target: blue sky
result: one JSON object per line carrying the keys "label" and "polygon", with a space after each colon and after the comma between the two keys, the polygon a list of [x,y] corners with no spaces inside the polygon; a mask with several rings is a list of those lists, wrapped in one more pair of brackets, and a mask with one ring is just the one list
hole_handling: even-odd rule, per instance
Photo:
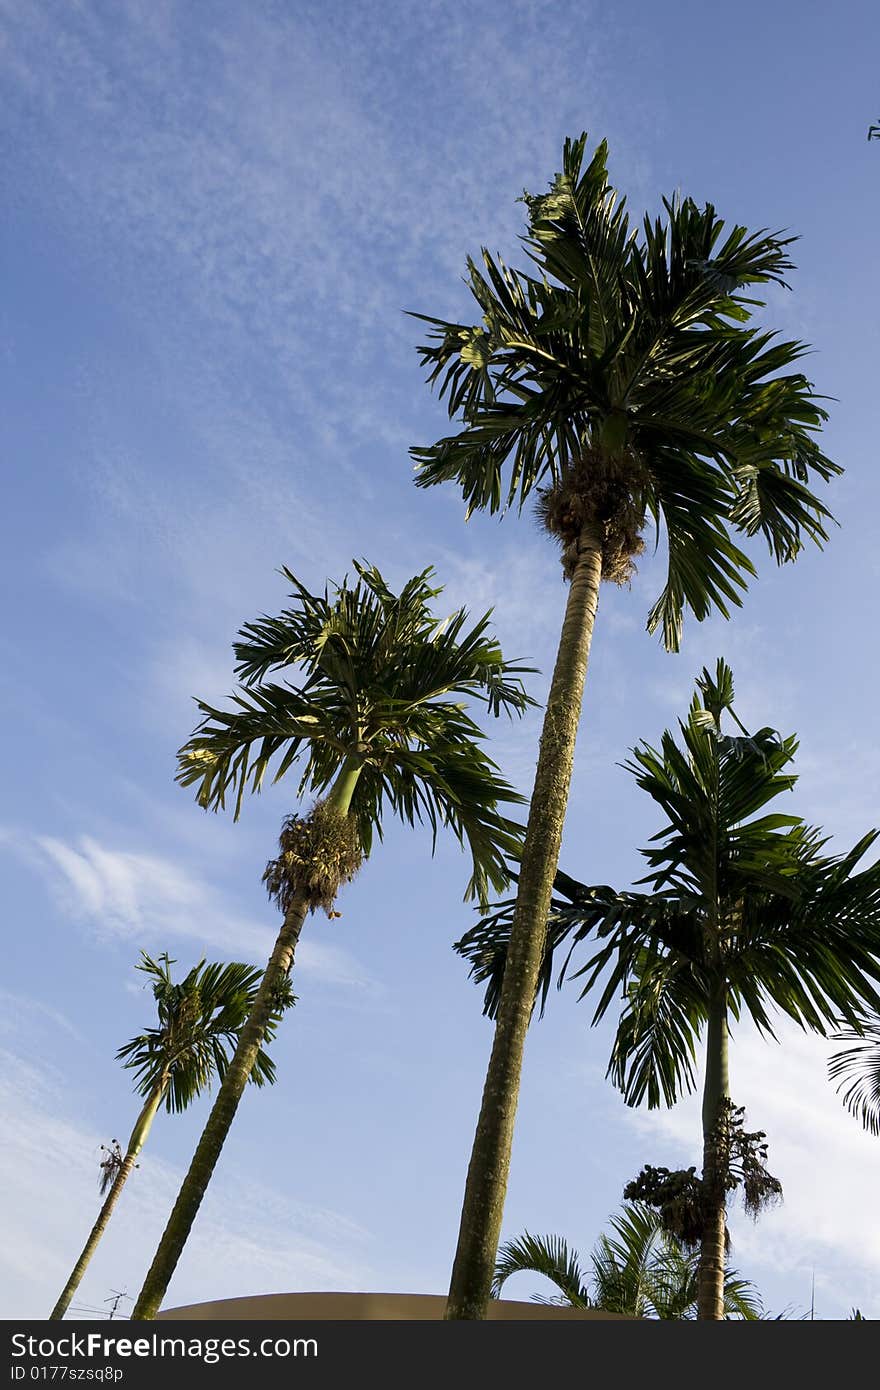
{"label": "blue sky", "polygon": [[[7,1317],[47,1314],[97,1211],[98,1144],[127,1136],[138,1105],[114,1049],[152,1020],[134,968],[140,948],[171,953],[184,971],[201,956],[265,960],[277,925],[259,882],[293,792],[282,784],[247,804],[240,822],[202,813],[173,781],[175,752],[194,726],[193,695],[219,701],[233,688],[230,644],[242,622],[285,603],[282,563],[316,588],[364,555],[396,583],[432,563],[446,588],[442,606],[494,607],[504,652],[541,668],[530,689],[544,697],[565,594],[557,558],[529,516],[464,521],[454,491],[414,489],[407,449],[445,432],[446,414],[422,382],[410,309],[452,317],[466,310],[464,259],[485,244],[517,263],[523,187],[539,192],[556,171],[565,135],[609,138],[611,174],[637,215],[677,188],[739,222],[799,233],[792,293],[773,293],[767,323],[815,345],[807,371],[832,402],[824,447],[846,470],[827,498],[841,524],[828,547],[779,572],[760,556],[760,578],[735,619],[689,626],[681,654],[669,656],[643,630],[664,557],[646,558],[630,592],[603,589],[561,863],[581,878],[629,885],[657,818],[618,764],[638,737],[654,738],[684,710],[697,670],[723,652],[735,670],[742,718],[801,734],[795,807],[845,847],[879,819],[876,722],[877,434],[879,145],[864,138],[880,109],[875,6],[744,2],[733,15],[682,0],[664,5],[487,0],[477,11],[448,3],[206,3],[202,0],[0,0],[3,201],[0,342],[5,490],[0,551],[0,713],[5,740],[0,819],[5,945],[0,1030],[3,1124],[0,1306]],[[247,1096],[166,1301],[170,1304],[295,1288],[445,1291],[491,1029],[451,944],[469,924],[465,862],[452,844],[391,826],[332,921],[309,920],[295,970],[299,1002],[276,1043],[278,1087]],[[819,1316],[880,1315],[880,1230],[874,1220],[878,1147],[844,1111],[824,1077],[827,1045],[782,1026],[778,1048],[738,1029],[732,1052],[732,1094],[767,1136],[786,1202],[755,1225],[733,1216],[734,1261],[775,1308],[808,1306],[813,1270]],[[699,1114],[693,1099],[663,1113],[629,1112],[603,1079],[609,1041],[570,991],[554,998],[529,1042],[504,1232],[561,1232],[586,1254],[641,1164],[699,1162]],[[76,1300],[97,1307],[114,1287],[136,1295],[206,1114],[160,1119]],[[529,792],[539,724],[492,724],[492,756]],[[525,1298],[541,1285],[520,1275],[508,1292]]]}

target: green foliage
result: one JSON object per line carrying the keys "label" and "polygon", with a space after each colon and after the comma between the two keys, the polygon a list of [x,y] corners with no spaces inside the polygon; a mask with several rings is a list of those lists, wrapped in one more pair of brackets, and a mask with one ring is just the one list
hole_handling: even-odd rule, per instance
{"label": "green foliage", "polygon": [[[665,812],[666,823],[642,853],[649,865],[647,892],[619,892],[605,885],[589,886],[558,872],[537,994],[543,1007],[562,947],[567,947],[557,976],[583,979],[581,998],[602,983],[592,1022],[597,1022],[621,995],[624,1006],[608,1071],[629,1105],[671,1103],[693,1086],[696,1049],[714,992],[722,983],[733,1020],[746,1011],[763,1033],[774,1037],[771,1010],[774,1006],[803,1026],[824,1035],[842,1020],[856,1027],[865,1009],[880,1007],[880,860],[861,870],[859,864],[878,838],[871,830],[846,854],[824,854],[825,839],[799,817],[763,809],[797,780],[788,769],[798,744],[765,727],[752,735],[723,733],[721,715],[732,711],[733,677],[722,661],[713,676],[704,669],[687,721],[679,724],[681,743],[667,730],[658,749],[642,743],[624,766]],[[486,983],[485,1012],[496,1012],[512,916],[512,902],[503,902],[457,943],[477,981]],[[571,972],[572,954],[583,943],[595,948],[583,966]]]}
{"label": "green foliage", "polygon": [[[489,612],[467,629],[468,614],[463,607],[444,620],[432,614],[429,603],[443,591],[429,583],[431,568],[414,577],[395,595],[375,568],[356,563],[358,578],[314,596],[285,568],[295,604],[278,616],[245,625],[234,647],[241,686],[231,711],[218,710],[199,700],[204,719],[179,754],[178,782],[195,787],[199,803],[208,810],[224,807],[227,793],[234,792],[237,818],[246,789],[258,793],[272,760],[276,782],[298,762],[301,772],[297,795],[324,793],[347,760],[361,767],[351,804],[364,854],[369,854],[374,833],[380,835],[385,804],[406,823],[428,822],[435,837],[439,825],[447,826],[470,851],[474,868],[467,892],[484,901],[490,886],[499,891],[509,882],[504,855],[518,850],[521,828],[502,813],[501,807],[523,803],[479,745],[485,735],[466,710],[467,699],[483,699],[492,715],[522,713],[533,701],[526,695],[520,678],[531,669],[504,661],[498,642],[488,634]],[[300,684],[269,682],[270,672],[295,670]]]}
{"label": "green foliage", "polygon": [[[174,961],[165,953],[155,961],[144,951],[138,967],[149,979],[157,1007],[159,1025],[136,1037],[118,1050],[116,1057],[135,1073],[137,1092],[146,1097],[167,1077],[165,1104],[168,1113],[183,1111],[201,1091],[210,1086],[214,1074],[222,1081],[233,1049],[255,1001],[263,971],[241,963],[207,964],[203,958],[179,983],[172,982],[170,968]],[[283,1012],[295,1002],[288,980],[284,982],[266,1030],[265,1042],[271,1042]],[[275,1065],[261,1047],[249,1079],[258,1086],[275,1082]]]}
{"label": "green foliage", "polygon": [[839,1082],[838,1089],[847,1108],[858,1117],[866,1130],[875,1135],[880,1135],[880,1016],[860,1018],[850,1029],[835,1034],[835,1041],[849,1044],[835,1052],[829,1063],[829,1077]]}
{"label": "green foliage", "polygon": [[665,529],[668,546],[668,580],[648,619],[649,631],[661,626],[666,646],[677,650],[685,607],[699,620],[739,604],[754,567],[732,535],[763,536],[778,564],[795,558],[807,539],[821,545],[830,513],[808,487],[813,477],[826,481],[842,470],[822,453],[814,436],[827,416],[805,375],[791,369],[808,349],[748,326],[755,309],[765,305],[752,288],[785,283],[791,239],[734,226],[728,231],[710,203],[701,209],[690,199],[663,200],[664,215],[631,228],[624,204],[609,182],[604,141],[585,165],[586,135],[565,142],[563,167],[546,195],[524,195],[529,227],[522,241],[537,273],[511,269],[483,249],[484,272],[468,260],[468,284],[482,319],[476,326],[415,314],[430,326],[429,341],[419,348],[422,364],[463,429],[431,446],[412,449],[420,487],[451,480],[461,488],[469,510],[521,506],[536,486],[558,486],[591,448],[612,458],[628,450],[642,465],[632,499],[637,513]]}
{"label": "green foliage", "polygon": [[[611,1232],[601,1236],[590,1257],[589,1271],[583,1269],[578,1255],[560,1236],[533,1236],[527,1233],[502,1245],[498,1253],[492,1293],[499,1298],[504,1284],[511,1275],[520,1272],[538,1273],[550,1279],[560,1291],[560,1297],[549,1301],[580,1308],[596,1308],[640,1318],[667,1319],[693,1319],[696,1315],[697,1287],[697,1257],[665,1229],[658,1212],[645,1202],[632,1202],[610,1220]],[[725,1279],[725,1316],[751,1320],[761,1318],[761,1302],[754,1287],[731,1270]]]}

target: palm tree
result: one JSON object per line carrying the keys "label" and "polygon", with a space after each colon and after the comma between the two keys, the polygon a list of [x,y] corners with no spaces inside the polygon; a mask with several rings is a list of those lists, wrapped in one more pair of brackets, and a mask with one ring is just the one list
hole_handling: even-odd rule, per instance
{"label": "palm tree", "polygon": [[859,1118],[867,1132],[880,1136],[880,1015],[860,1019],[858,1024],[835,1035],[835,1041],[847,1043],[847,1046],[836,1051],[829,1063],[829,1077],[839,1082],[838,1091],[843,1091],[843,1100],[848,1109]]}
{"label": "palm tree", "polygon": [[[579,1308],[593,1308],[640,1318],[683,1320],[696,1317],[698,1258],[664,1228],[660,1214],[646,1203],[627,1203],[611,1221],[612,1234],[603,1234],[591,1254],[589,1271],[582,1270],[579,1256],[560,1236],[532,1236],[528,1232],[500,1247],[491,1294],[499,1298],[505,1281],[514,1273],[529,1272],[544,1275],[556,1285],[562,1296],[551,1301]],[[724,1316],[753,1320],[761,1318],[761,1301],[752,1285],[732,1272],[726,1273],[724,1289]]]}
{"label": "palm tree", "polygon": [[[471,853],[472,873],[466,894],[484,901],[489,890],[510,881],[504,857],[521,844],[521,828],[501,814],[502,805],[522,802],[479,746],[483,733],[466,711],[461,697],[484,698],[491,713],[522,713],[531,702],[519,678],[529,669],[504,662],[498,643],[488,635],[489,613],[467,630],[465,608],[440,621],[428,605],[442,590],[430,585],[431,568],[414,577],[395,596],[376,569],[356,563],[358,582],[315,597],[286,569],[282,571],[293,587],[294,608],[245,626],[234,648],[242,688],[229,712],[198,702],[205,719],[180,753],[179,782],[196,786],[200,805],[217,810],[232,788],[237,818],[246,788],[258,792],[271,762],[278,755],[275,782],[299,760],[301,772],[297,794],[330,792],[304,816],[289,815],[280,834],[280,854],[268,864],[263,881],[284,919],[258,995],[131,1317],[150,1318],[157,1312],[229,1130],[260,1043],[274,992],[287,980],[306,913],[321,906],[330,916],[339,886],[353,877],[381,829],[385,804],[408,825],[427,820],[435,836],[443,823]],[[299,667],[300,685],[270,683],[269,672]]]}
{"label": "palm tree", "polygon": [[667,580],[647,619],[650,632],[660,627],[667,649],[678,649],[685,608],[698,620],[738,605],[754,566],[731,535],[764,536],[778,564],[795,558],[807,538],[821,545],[829,512],[807,487],[814,476],[826,481],[842,470],[821,452],[813,435],[827,417],[805,376],[789,369],[807,348],[748,326],[758,285],[784,284],[790,240],[735,226],[727,234],[713,207],[677,198],[664,202],[665,218],[647,219],[638,233],[608,180],[604,141],[584,167],[586,135],[565,142],[562,170],[545,196],[524,195],[529,227],[523,242],[537,274],[510,269],[484,251],[485,276],[469,261],[469,285],[482,319],[476,327],[416,314],[433,328],[420,356],[463,428],[432,446],[413,449],[419,486],[455,482],[471,510],[521,507],[536,489],[543,526],[561,545],[568,596],[543,727],[518,888],[518,902],[507,971],[468,1175],[447,1312],[449,1318],[484,1318],[501,1225],[523,1051],[560,846],[600,582],[628,583],[648,523],[667,534]]}
{"label": "palm tree", "polygon": [[[686,722],[680,724],[684,747],[666,730],[659,751],[642,743],[624,766],[661,807],[669,821],[642,853],[650,866],[647,892],[618,892],[607,886],[587,886],[559,872],[536,992],[546,1002],[556,952],[568,941],[560,984],[578,943],[593,938],[598,949],[574,975],[585,978],[581,997],[605,978],[593,1021],[598,1022],[621,992],[624,1002],[608,1071],[628,1104],[669,1105],[693,1085],[696,1042],[705,1034],[707,1050],[703,1088],[703,1176],[647,1169],[624,1196],[656,1200],[673,1230],[700,1244],[700,1317],[722,1316],[726,1196],[741,1185],[747,1208],[755,1212],[780,1189],[764,1168],[764,1134],[743,1132],[742,1113],[729,1099],[728,1028],[744,1013],[773,1038],[772,1005],[805,1027],[824,1035],[842,1020],[855,1025],[865,1006],[876,1009],[880,1000],[880,860],[857,872],[857,865],[880,834],[871,830],[845,855],[824,855],[825,838],[796,815],[759,811],[798,780],[787,768],[798,749],[795,737],[783,739],[768,727],[749,737],[733,711],[733,679],[729,668],[719,660],[714,679],[704,668]],[[505,903],[457,943],[478,980],[487,980],[486,1012],[498,1011],[515,903]],[[724,735],[720,720],[729,711],[741,733]]]}
{"label": "palm tree", "polygon": [[[182,1112],[217,1077],[223,1079],[230,1052],[255,1000],[261,971],[241,963],[207,965],[203,958],[178,984],[172,981],[170,968],[174,961],[165,953],[155,961],[144,951],[137,967],[150,979],[159,1023],[120,1048],[115,1056],[135,1073],[137,1091],[145,1100],[124,1152],[116,1140],[105,1151],[98,1188],[105,1200],[80,1256],[50,1316],[50,1320],[62,1320],[102,1236],[122,1190],[134,1167],[162,1103],[170,1114]],[[250,1080],[258,1086],[275,1082],[275,1066],[264,1050],[259,1051]],[[271,1041],[282,1011],[294,1001],[289,990],[280,992],[263,1040]]]}

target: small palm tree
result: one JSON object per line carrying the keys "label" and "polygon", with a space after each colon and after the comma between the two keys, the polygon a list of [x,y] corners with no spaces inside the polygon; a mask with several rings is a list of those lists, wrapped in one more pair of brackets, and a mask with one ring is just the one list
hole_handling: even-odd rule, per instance
{"label": "small palm tree", "polygon": [[[484,698],[491,713],[522,713],[531,702],[519,678],[528,669],[504,662],[498,643],[488,635],[489,613],[466,631],[467,613],[462,607],[444,621],[431,614],[429,603],[443,591],[429,584],[432,569],[413,577],[396,596],[375,568],[356,563],[358,582],[313,596],[289,570],[282,571],[293,587],[294,608],[245,626],[234,648],[243,687],[229,712],[198,702],[205,718],[180,754],[179,782],[196,788],[200,805],[217,810],[234,789],[236,818],[246,790],[259,791],[270,763],[277,757],[276,782],[298,761],[302,768],[297,792],[328,793],[307,815],[287,817],[280,838],[280,854],[267,865],[264,881],[284,920],[254,1005],[131,1317],[154,1317],[175,1268],[224,1143],[256,1056],[275,993],[287,979],[306,914],[321,906],[330,916],[339,886],[353,877],[381,829],[385,805],[408,824],[427,820],[434,833],[444,824],[471,853],[472,873],[466,894],[484,901],[490,888],[510,882],[505,857],[521,844],[521,828],[502,814],[501,806],[522,802],[479,746],[483,733],[466,711],[462,698]],[[270,671],[299,668],[301,684],[268,682]]]}
{"label": "small palm tree", "polygon": [[880,1016],[869,1016],[859,1021],[858,1025],[835,1035],[835,1041],[848,1043],[833,1055],[829,1063],[829,1077],[839,1083],[838,1090],[843,1092],[843,1102],[851,1112],[858,1117],[866,1130],[875,1135],[880,1135]]}
{"label": "small palm tree", "polygon": [[[660,1214],[646,1203],[628,1203],[610,1220],[611,1234],[602,1234],[590,1257],[589,1271],[583,1271],[578,1253],[560,1236],[533,1236],[528,1233],[504,1244],[499,1251],[492,1292],[498,1298],[505,1282],[515,1272],[539,1273],[554,1282],[561,1296],[551,1301],[578,1308],[593,1308],[640,1318],[682,1320],[696,1317],[698,1258],[665,1229]],[[728,1270],[724,1287],[724,1317],[754,1320],[762,1316],[761,1301],[752,1285]]]}
{"label": "small palm tree", "polygon": [[685,608],[698,620],[739,605],[754,566],[732,536],[764,537],[778,563],[794,560],[806,540],[822,543],[829,514],[807,485],[842,471],[821,452],[813,435],[826,417],[806,377],[789,370],[806,348],[748,327],[758,286],[784,283],[790,241],[734,226],[727,234],[713,207],[678,198],[665,202],[665,218],[645,219],[639,235],[608,180],[604,141],[585,164],[586,135],[565,144],[562,170],[545,196],[524,195],[529,220],[524,245],[537,273],[511,270],[484,251],[485,276],[469,261],[469,284],[482,320],[474,326],[418,315],[431,325],[431,342],[418,349],[452,416],[464,422],[460,432],[413,452],[420,487],[449,481],[460,487],[469,510],[521,507],[535,491],[544,528],[561,544],[568,597],[546,710],[521,866],[511,949],[467,1181],[447,1318],[484,1318],[502,1218],[524,1044],[559,854],[585,679],[601,581],[627,584],[647,526],[666,530],[667,581],[648,618],[649,631],[659,627],[668,650],[678,649]]}
{"label": "small palm tree", "polygon": [[[228,1064],[228,1056],[253,1005],[260,979],[260,971],[243,963],[207,964],[203,958],[180,982],[174,984],[169,970],[174,961],[165,953],[155,961],[145,951],[137,968],[148,976],[157,1006],[158,1024],[121,1047],[115,1056],[135,1073],[137,1091],[145,1100],[124,1152],[116,1140],[105,1151],[98,1188],[105,1200],[81,1254],[50,1316],[50,1320],[62,1319],[78,1287],[152,1127],[153,1121],[163,1102],[168,1113],[181,1113],[210,1084],[214,1075],[222,1079]],[[264,1050],[260,1051],[250,1080],[259,1086],[275,1081],[275,1065]],[[281,1012],[293,1002],[289,989],[280,993],[264,1037],[266,1043],[272,1040]]]}
{"label": "small palm tree", "polygon": [[[720,660],[714,678],[704,669],[686,722],[680,724],[684,747],[666,730],[659,751],[643,743],[625,766],[665,812],[667,823],[642,853],[649,863],[648,892],[619,892],[607,886],[587,886],[559,872],[536,992],[546,1002],[556,953],[568,942],[560,984],[579,942],[593,941],[598,949],[574,975],[585,978],[581,998],[605,980],[592,1022],[599,1022],[618,995],[625,1001],[608,1070],[628,1104],[669,1105],[695,1085],[696,1042],[705,1034],[707,1048],[703,1089],[703,1175],[648,1168],[624,1195],[656,1201],[678,1235],[700,1245],[700,1317],[722,1317],[727,1196],[738,1185],[753,1213],[779,1193],[779,1185],[766,1171],[764,1134],[743,1132],[741,1111],[730,1100],[728,1061],[729,1025],[746,1012],[765,1035],[773,1036],[772,1006],[823,1036],[843,1019],[854,1026],[866,1007],[877,1010],[880,973],[880,861],[856,871],[880,832],[871,830],[846,855],[824,855],[825,839],[798,816],[760,811],[798,780],[788,768],[798,744],[766,727],[750,737],[733,713],[733,674]],[[515,904],[507,902],[457,943],[478,980],[487,980],[486,1012],[498,1009]],[[741,729],[736,736],[721,732],[725,712]]]}

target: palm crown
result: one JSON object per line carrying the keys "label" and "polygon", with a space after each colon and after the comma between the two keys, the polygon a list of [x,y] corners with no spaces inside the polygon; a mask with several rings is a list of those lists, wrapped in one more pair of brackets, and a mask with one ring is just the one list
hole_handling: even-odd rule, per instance
{"label": "palm crown", "polygon": [[607,178],[605,141],[584,168],[586,136],[565,143],[563,169],[545,196],[524,195],[529,221],[524,244],[538,274],[510,269],[484,250],[485,275],[469,260],[469,286],[483,318],[476,326],[416,314],[434,329],[420,353],[452,416],[461,415],[461,432],[412,451],[421,487],[447,480],[459,483],[470,510],[521,504],[537,484],[558,488],[573,469],[588,468],[580,490],[593,495],[599,517],[607,526],[622,509],[628,517],[630,555],[648,516],[668,540],[668,580],[648,619],[649,631],[661,624],[667,647],[678,648],[685,606],[701,621],[714,607],[727,616],[729,603],[738,605],[754,566],[730,534],[763,535],[779,563],[794,558],[806,538],[822,543],[829,512],[807,487],[813,475],[825,480],[842,470],[820,451],[813,434],[827,416],[805,375],[787,370],[806,350],[804,345],[744,326],[761,303],[750,287],[783,282],[791,239],[724,225],[712,206],[678,198],[664,201],[665,219],[645,219],[639,236]]}
{"label": "palm crown", "polygon": [[[178,781],[195,787],[202,806],[217,809],[233,789],[237,817],[246,788],[258,792],[274,759],[276,781],[299,762],[299,796],[309,789],[320,797],[306,816],[287,816],[280,839],[280,855],[268,864],[263,882],[283,913],[283,921],[257,995],[131,1316],[152,1317],[161,1303],[232,1124],[276,994],[290,972],[306,913],[322,906],[331,916],[338,887],[353,877],[369,850],[386,804],[406,822],[448,826],[472,857],[469,891],[484,901],[489,889],[510,881],[505,857],[519,846],[522,829],[502,814],[499,806],[522,802],[478,744],[484,735],[465,707],[471,697],[483,698],[492,712],[522,712],[530,702],[519,679],[526,669],[505,662],[497,643],[488,634],[489,613],[468,629],[463,608],[442,621],[430,612],[430,601],[442,591],[429,584],[430,568],[415,576],[395,595],[375,567],[355,563],[358,578],[313,596],[287,568],[283,572],[293,587],[294,606],[275,618],[265,617],[242,628],[235,649],[241,686],[230,712],[199,702],[203,721],[179,754]],[[268,681],[271,672],[293,668],[300,683]]]}
{"label": "palm crown", "polygon": [[[734,1020],[745,1010],[763,1032],[773,1036],[772,1005],[804,1026],[825,1034],[844,1019],[855,1025],[866,1005],[877,1010],[880,971],[880,860],[860,871],[857,866],[879,835],[871,830],[847,854],[827,855],[820,833],[792,814],[759,812],[797,779],[787,768],[798,746],[766,727],[754,735],[722,733],[721,713],[732,709],[733,685],[729,668],[719,660],[714,679],[705,668],[687,721],[680,724],[683,749],[668,730],[658,750],[642,743],[625,766],[665,812],[668,822],[642,853],[650,864],[646,892],[618,892],[607,886],[587,886],[559,872],[540,978],[542,1006],[553,978],[555,953],[568,944],[558,983],[568,974],[573,950],[590,939],[598,948],[573,975],[584,978],[582,997],[605,977],[592,1021],[599,1021],[621,993],[625,1004],[608,1070],[629,1104],[670,1104],[694,1084],[695,1046],[720,986]],[[457,943],[477,979],[487,981],[486,1011],[495,1012],[510,928],[511,904],[503,904]]]}
{"label": "palm crown", "polygon": [[[263,972],[243,963],[199,963],[177,984],[171,978],[170,967],[174,962],[165,953],[155,961],[144,951],[138,967],[150,980],[158,1014],[158,1027],[148,1029],[119,1049],[115,1056],[135,1073],[137,1092],[147,1098],[157,1087],[164,1088],[164,1104],[169,1113],[183,1111],[216,1075],[221,1082],[242,1027],[252,1007]],[[261,1048],[250,1078],[258,1087],[275,1081],[275,1064]],[[266,1031],[265,1042],[272,1042],[281,1014],[294,1000],[286,980]]]}
{"label": "palm crown", "polygon": [[[461,608],[444,621],[431,614],[429,602],[443,591],[430,585],[431,568],[414,577],[395,595],[375,568],[356,563],[358,579],[314,596],[285,568],[297,603],[276,618],[265,618],[243,627],[234,648],[242,687],[232,712],[221,711],[199,701],[205,719],[180,753],[179,782],[198,786],[199,803],[208,808],[221,807],[230,788],[236,789],[235,815],[248,785],[258,792],[272,758],[279,757],[273,779],[277,781],[299,760],[302,766],[298,794],[324,791],[346,762],[360,769],[350,806],[364,853],[369,853],[374,831],[380,834],[384,803],[406,822],[427,821],[436,835],[438,824],[447,825],[472,854],[473,870],[467,892],[481,896],[509,881],[503,854],[518,845],[519,827],[500,813],[499,804],[521,803],[479,744],[484,736],[460,697],[483,697],[491,712],[522,712],[531,702],[519,678],[530,669],[505,662],[497,642],[488,635],[488,613],[466,631],[467,613]],[[270,671],[298,667],[301,684],[267,682]]]}

